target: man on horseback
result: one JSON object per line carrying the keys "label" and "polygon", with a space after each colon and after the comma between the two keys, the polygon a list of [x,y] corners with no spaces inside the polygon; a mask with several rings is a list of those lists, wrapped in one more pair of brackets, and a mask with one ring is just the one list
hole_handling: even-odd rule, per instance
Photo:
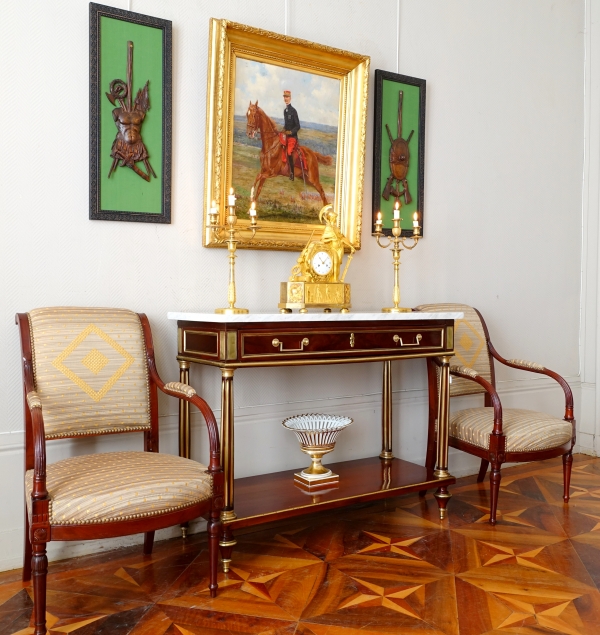
{"label": "man on horseback", "polygon": [[294,160],[292,154],[298,142],[297,134],[301,127],[297,111],[291,104],[291,90],[283,90],[283,98],[286,105],[284,112],[284,129],[286,137],[286,143],[287,159],[289,170],[289,179],[294,181]]}

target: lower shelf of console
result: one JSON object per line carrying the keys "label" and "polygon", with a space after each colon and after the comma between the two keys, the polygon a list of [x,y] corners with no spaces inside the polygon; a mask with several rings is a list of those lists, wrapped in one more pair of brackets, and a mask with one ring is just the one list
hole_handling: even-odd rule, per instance
{"label": "lower shelf of console", "polygon": [[367,501],[396,496],[426,489],[434,490],[441,486],[449,486],[457,481],[451,476],[441,479],[434,476],[432,470],[400,459],[382,460],[378,456],[326,465],[339,476],[339,483],[333,486],[307,491],[294,483],[294,473],[301,471],[302,467],[292,470],[237,479],[234,484],[236,519],[226,522],[230,529],[240,528]]}

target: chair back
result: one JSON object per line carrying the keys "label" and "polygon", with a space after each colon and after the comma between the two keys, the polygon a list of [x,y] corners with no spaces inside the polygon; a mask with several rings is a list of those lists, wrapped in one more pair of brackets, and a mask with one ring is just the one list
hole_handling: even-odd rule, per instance
{"label": "chair back", "polygon": [[150,392],[144,335],[138,314],[127,310],[106,308],[55,307],[36,309],[28,314],[30,331],[34,384],[41,401],[46,439],[51,439],[124,432],[151,430]]}
{"label": "chair back", "polygon": [[[487,346],[486,337],[486,328],[479,314],[474,308],[463,304],[445,303],[419,305],[416,309],[423,312],[463,312],[464,318],[455,321],[454,338],[454,345],[455,355],[451,358],[450,365],[462,365],[473,369],[484,378],[494,385],[493,362]],[[473,381],[454,376],[450,385],[450,397],[470,394],[485,393],[485,388]]]}

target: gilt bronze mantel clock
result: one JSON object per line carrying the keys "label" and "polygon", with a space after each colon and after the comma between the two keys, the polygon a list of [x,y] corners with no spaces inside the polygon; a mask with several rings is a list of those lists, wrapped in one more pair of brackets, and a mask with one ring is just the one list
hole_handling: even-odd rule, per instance
{"label": "gilt bronze mantel clock", "polygon": [[[322,308],[327,312],[334,308],[338,308],[343,312],[348,312],[351,305],[350,284],[344,282],[347,270],[355,250],[349,241],[342,235],[337,226],[337,215],[330,204],[320,210],[319,219],[325,226],[321,239],[313,241],[312,235],[293,268],[288,282],[281,282],[279,310],[284,313],[297,309],[302,313],[306,313],[309,308]],[[345,246],[350,250],[343,273],[341,269]]]}

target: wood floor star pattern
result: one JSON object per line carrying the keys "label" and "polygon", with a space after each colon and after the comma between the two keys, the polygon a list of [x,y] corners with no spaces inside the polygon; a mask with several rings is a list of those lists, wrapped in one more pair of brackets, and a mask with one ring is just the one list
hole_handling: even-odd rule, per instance
{"label": "wood floor star pattern", "polygon": [[[411,495],[259,527],[239,535],[229,574],[220,574],[218,596],[211,600],[208,590],[208,565],[205,535],[156,543],[153,556],[144,557],[139,546],[50,564],[48,583],[48,634],[89,635],[374,635],[410,633],[444,635],[558,634],[597,635],[600,631],[600,460],[578,455],[574,461],[570,504],[562,503],[562,464],[559,459],[504,469],[496,528],[489,525],[489,482],[477,484],[474,477],[459,480],[452,489],[448,518],[440,523],[436,504],[430,491],[425,499]],[[19,570],[0,574],[0,635],[30,635],[32,601],[30,585],[21,583]]]}

